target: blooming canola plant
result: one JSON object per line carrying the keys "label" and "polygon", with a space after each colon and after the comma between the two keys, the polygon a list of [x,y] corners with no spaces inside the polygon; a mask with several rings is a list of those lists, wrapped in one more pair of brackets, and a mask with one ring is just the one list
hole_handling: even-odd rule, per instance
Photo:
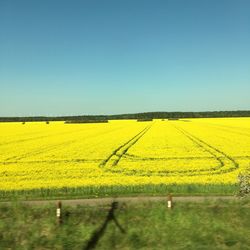
{"label": "blooming canola plant", "polygon": [[71,124],[65,124],[61,122],[52,122],[48,124],[44,122],[8,123],[0,123],[0,174],[1,178],[0,190],[21,190],[45,188],[58,188],[67,187],[72,188],[98,186],[115,186],[173,184],[233,184],[237,182],[237,177],[240,172],[245,171],[250,168],[250,118],[212,118],[202,119],[158,120],[139,122],[132,120],[116,120],[105,123]]}

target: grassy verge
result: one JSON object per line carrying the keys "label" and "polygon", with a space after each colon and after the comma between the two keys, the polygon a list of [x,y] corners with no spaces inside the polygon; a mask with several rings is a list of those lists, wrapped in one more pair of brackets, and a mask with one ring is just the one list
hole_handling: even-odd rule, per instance
{"label": "grassy verge", "polygon": [[[250,240],[249,236],[250,230],[250,204],[249,200],[239,202],[227,201],[222,202],[186,203],[177,203],[172,210],[166,209],[166,203],[161,202],[136,204],[131,203],[125,204],[119,204],[117,209],[115,210],[114,215],[124,232],[119,229],[113,220],[109,221],[102,235],[96,234],[95,243],[95,249],[191,249],[250,249]],[[71,207],[63,207],[63,223],[57,226],[55,215],[55,206],[36,207],[26,206],[14,202],[11,206],[0,204],[0,249],[14,249],[18,250],[29,249],[85,249],[96,231],[98,232],[106,218],[108,213],[108,207],[89,207],[85,206]]]}
{"label": "grassy verge", "polygon": [[60,199],[83,198],[105,197],[112,196],[110,197],[119,196],[135,196],[139,195],[146,196],[150,196],[165,195],[172,192],[175,196],[186,195],[232,195],[236,194],[239,188],[238,185],[202,185],[198,184],[182,185],[165,185],[148,185],[126,186],[114,186],[92,187],[72,188],[50,189],[21,190],[15,191],[0,191],[0,200],[13,200],[20,199],[24,200],[37,199]]}

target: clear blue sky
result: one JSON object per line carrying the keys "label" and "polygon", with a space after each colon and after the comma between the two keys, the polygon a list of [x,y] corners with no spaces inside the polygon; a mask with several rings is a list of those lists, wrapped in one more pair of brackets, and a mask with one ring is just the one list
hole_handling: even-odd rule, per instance
{"label": "clear blue sky", "polygon": [[29,0],[0,0],[0,116],[47,115],[108,114],[154,111],[193,111],[250,109],[250,0],[150,0],[78,0],[43,0],[39,1]]}

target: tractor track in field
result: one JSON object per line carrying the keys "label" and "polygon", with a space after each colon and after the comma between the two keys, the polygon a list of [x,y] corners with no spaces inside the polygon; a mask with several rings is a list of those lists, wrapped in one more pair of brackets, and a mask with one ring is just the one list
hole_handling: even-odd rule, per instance
{"label": "tractor track in field", "polygon": [[[228,173],[233,171],[239,167],[238,163],[231,157],[227,155],[227,154],[204,141],[181,128],[174,126],[176,130],[177,130],[199,147],[203,150],[209,153],[212,157],[218,161],[219,165],[209,168],[201,168],[197,170],[172,170],[174,171],[169,170],[155,171],[149,170],[145,172],[145,171],[135,169],[131,170],[126,169],[122,169],[124,175],[131,176],[137,175],[142,176],[149,176],[153,175],[162,176],[173,176],[177,174],[180,176],[198,176],[210,174],[211,175],[216,175],[224,173]],[[115,150],[113,152],[110,156],[101,163],[100,167],[104,167],[110,164],[112,164],[111,166],[117,166],[117,165],[122,157],[126,157],[126,154],[130,147],[132,147],[151,127],[147,127],[131,139],[119,147]],[[120,173],[121,169],[112,168],[108,169],[108,170],[114,173]],[[228,164],[225,159],[230,162],[232,166],[226,169],[221,169]],[[112,162],[112,157],[117,157],[113,161],[113,165]],[[153,159],[145,159],[145,161],[149,160]]]}
{"label": "tractor track in field", "polygon": [[[226,165],[224,161],[223,162],[223,158],[225,158],[231,162],[233,166],[233,168],[230,168],[226,170],[220,171],[220,173],[223,173],[230,172],[238,168],[239,168],[239,166],[237,162],[231,157],[222,151],[209,144],[197,137],[188,132],[183,129],[174,126],[176,129],[192,141],[197,145],[202,148],[209,153],[214,157],[220,162],[220,167],[219,165],[218,170]],[[215,152],[211,152],[214,151],[222,155],[222,157],[218,157]]]}
{"label": "tractor track in field", "polygon": [[[172,176],[176,175],[181,176],[198,176],[207,175],[209,172],[209,175],[216,175],[224,173],[228,173],[231,172],[236,169],[239,168],[238,163],[231,157],[222,151],[210,145],[204,141],[184,130],[173,125],[177,130],[189,139],[195,144],[203,150],[207,152],[215,159],[219,162],[219,165],[209,168],[200,168],[197,170],[168,170],[156,171],[149,170],[145,172],[145,171],[135,169],[131,170],[123,170],[123,174],[129,176],[137,175],[142,176],[150,176],[154,175],[161,176]],[[233,166],[227,169],[220,169],[227,165],[227,163],[225,163],[224,159],[226,159],[231,162],[232,165]],[[112,172],[116,173],[115,172],[119,173],[120,171],[121,170],[112,169]]]}
{"label": "tractor track in field", "polygon": [[[25,138],[17,140],[10,141],[8,142],[0,143],[0,147],[3,146],[14,144],[26,142],[35,141],[41,139],[43,139],[51,137],[66,135],[71,134],[77,133],[82,131],[84,132],[88,132],[95,129],[96,128],[91,128],[85,129],[87,128],[82,128],[77,130],[62,132],[58,133],[54,133],[43,135],[38,136],[29,138]],[[120,126],[119,128],[121,128]]]}
{"label": "tractor track in field", "polygon": [[209,156],[197,156],[178,157],[155,157],[157,158],[151,157],[142,157],[138,155],[131,154],[127,154],[123,157],[126,158],[131,159],[135,161],[154,161],[171,160],[188,160],[205,159],[210,159],[215,157]]}
{"label": "tractor track in field", "polygon": [[39,160],[21,161],[7,161],[9,162],[0,161],[0,166],[1,164],[5,165],[18,164],[41,164],[49,163],[47,164],[64,163],[98,163],[103,159],[87,159],[79,158],[77,159],[72,159],[66,160],[68,159],[49,160]]}
{"label": "tractor track in field", "polygon": [[[57,149],[62,147],[67,146],[71,144],[77,143],[80,139],[79,138],[76,140],[70,140],[60,143],[53,144],[48,146],[41,147],[32,151],[25,153],[21,155],[12,156],[5,159],[3,162],[7,163],[10,162],[17,161],[30,157],[30,156],[34,156]],[[114,131],[114,130],[111,130],[107,131],[92,135],[87,138],[93,137],[97,137],[104,134],[113,133]],[[118,127],[115,131],[120,129],[123,127]],[[71,131],[72,134],[74,132],[72,131]],[[75,132],[77,132],[78,131],[73,131]]]}
{"label": "tractor track in field", "polygon": [[[209,123],[205,123],[209,126],[211,126],[217,129],[224,131],[228,133],[233,133],[233,134],[245,136],[250,137],[250,133],[244,132],[243,133],[241,128],[231,127],[225,125],[221,125]],[[240,130],[242,131],[239,131]]]}
{"label": "tractor track in field", "polygon": [[64,135],[76,133],[80,131],[88,131],[83,129],[78,130],[80,129],[77,130],[69,131],[61,133],[55,133],[44,135],[37,136],[35,137],[27,138],[16,140],[11,141],[2,143],[0,143],[0,146],[4,146],[14,144],[26,142],[42,139],[50,137],[52,137]]}
{"label": "tractor track in field", "polygon": [[117,166],[119,162],[123,156],[131,147],[141,139],[152,126],[151,124],[150,126],[148,126],[141,131],[129,140],[114,150],[111,155],[110,155],[104,160],[103,161],[99,166],[101,167],[105,167],[106,166],[111,162],[113,157],[115,157],[117,158],[113,161],[112,166]]}
{"label": "tractor track in field", "polygon": [[71,140],[59,144],[55,144],[48,146],[42,147],[36,150],[34,150],[30,152],[20,155],[10,157],[4,160],[4,162],[13,161],[18,161],[26,158],[29,157],[38,155],[42,153],[50,151],[57,148],[65,146],[71,144],[76,141]]}
{"label": "tractor track in field", "polygon": [[[126,158],[131,159],[134,161],[154,161],[171,160],[191,160],[208,159],[215,158],[212,156],[200,156],[180,157],[156,157],[158,158],[150,157],[142,157],[138,155],[131,154],[127,154],[122,157]],[[246,159],[250,158],[250,156],[246,155],[239,155],[232,157],[235,159]]]}
{"label": "tractor track in field", "polygon": [[[212,157],[218,161],[219,165],[209,168],[201,168],[197,170],[176,170],[172,171],[167,170],[157,171],[157,172],[150,170],[145,172],[145,171],[133,169],[134,170],[123,170],[123,174],[130,176],[136,175],[143,176],[147,176],[156,174],[158,176],[172,176],[177,174],[180,176],[199,176],[208,174],[213,175],[231,172],[239,167],[237,162],[231,157],[222,151],[210,145],[204,141],[188,132],[183,129],[174,126],[176,129],[203,150],[209,153]],[[120,160],[123,156],[126,157],[126,153],[132,145],[133,146],[151,127],[147,127],[131,139],[119,147],[115,150],[113,152],[108,158],[101,163],[100,167],[104,167],[110,164],[111,162],[112,166],[117,166]],[[221,169],[227,164],[224,159],[227,159],[233,165],[227,169]],[[118,169],[112,169],[112,168],[108,170],[118,174],[122,170]],[[117,157],[114,161],[112,165],[112,157]]]}

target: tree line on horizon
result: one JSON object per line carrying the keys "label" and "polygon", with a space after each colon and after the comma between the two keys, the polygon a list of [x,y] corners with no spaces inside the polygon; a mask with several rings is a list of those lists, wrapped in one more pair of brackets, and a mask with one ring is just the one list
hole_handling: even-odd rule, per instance
{"label": "tree line on horizon", "polygon": [[176,119],[185,118],[208,118],[231,117],[250,117],[250,110],[244,110],[242,111],[220,111],[198,112],[153,112],[135,113],[129,114],[107,115],[89,115],[67,116],[44,116],[22,117],[0,117],[0,122],[17,122],[40,121],[73,121],[71,120],[78,121],[89,121],[87,120],[96,121],[101,120],[138,119],[169,119],[178,118]]}

